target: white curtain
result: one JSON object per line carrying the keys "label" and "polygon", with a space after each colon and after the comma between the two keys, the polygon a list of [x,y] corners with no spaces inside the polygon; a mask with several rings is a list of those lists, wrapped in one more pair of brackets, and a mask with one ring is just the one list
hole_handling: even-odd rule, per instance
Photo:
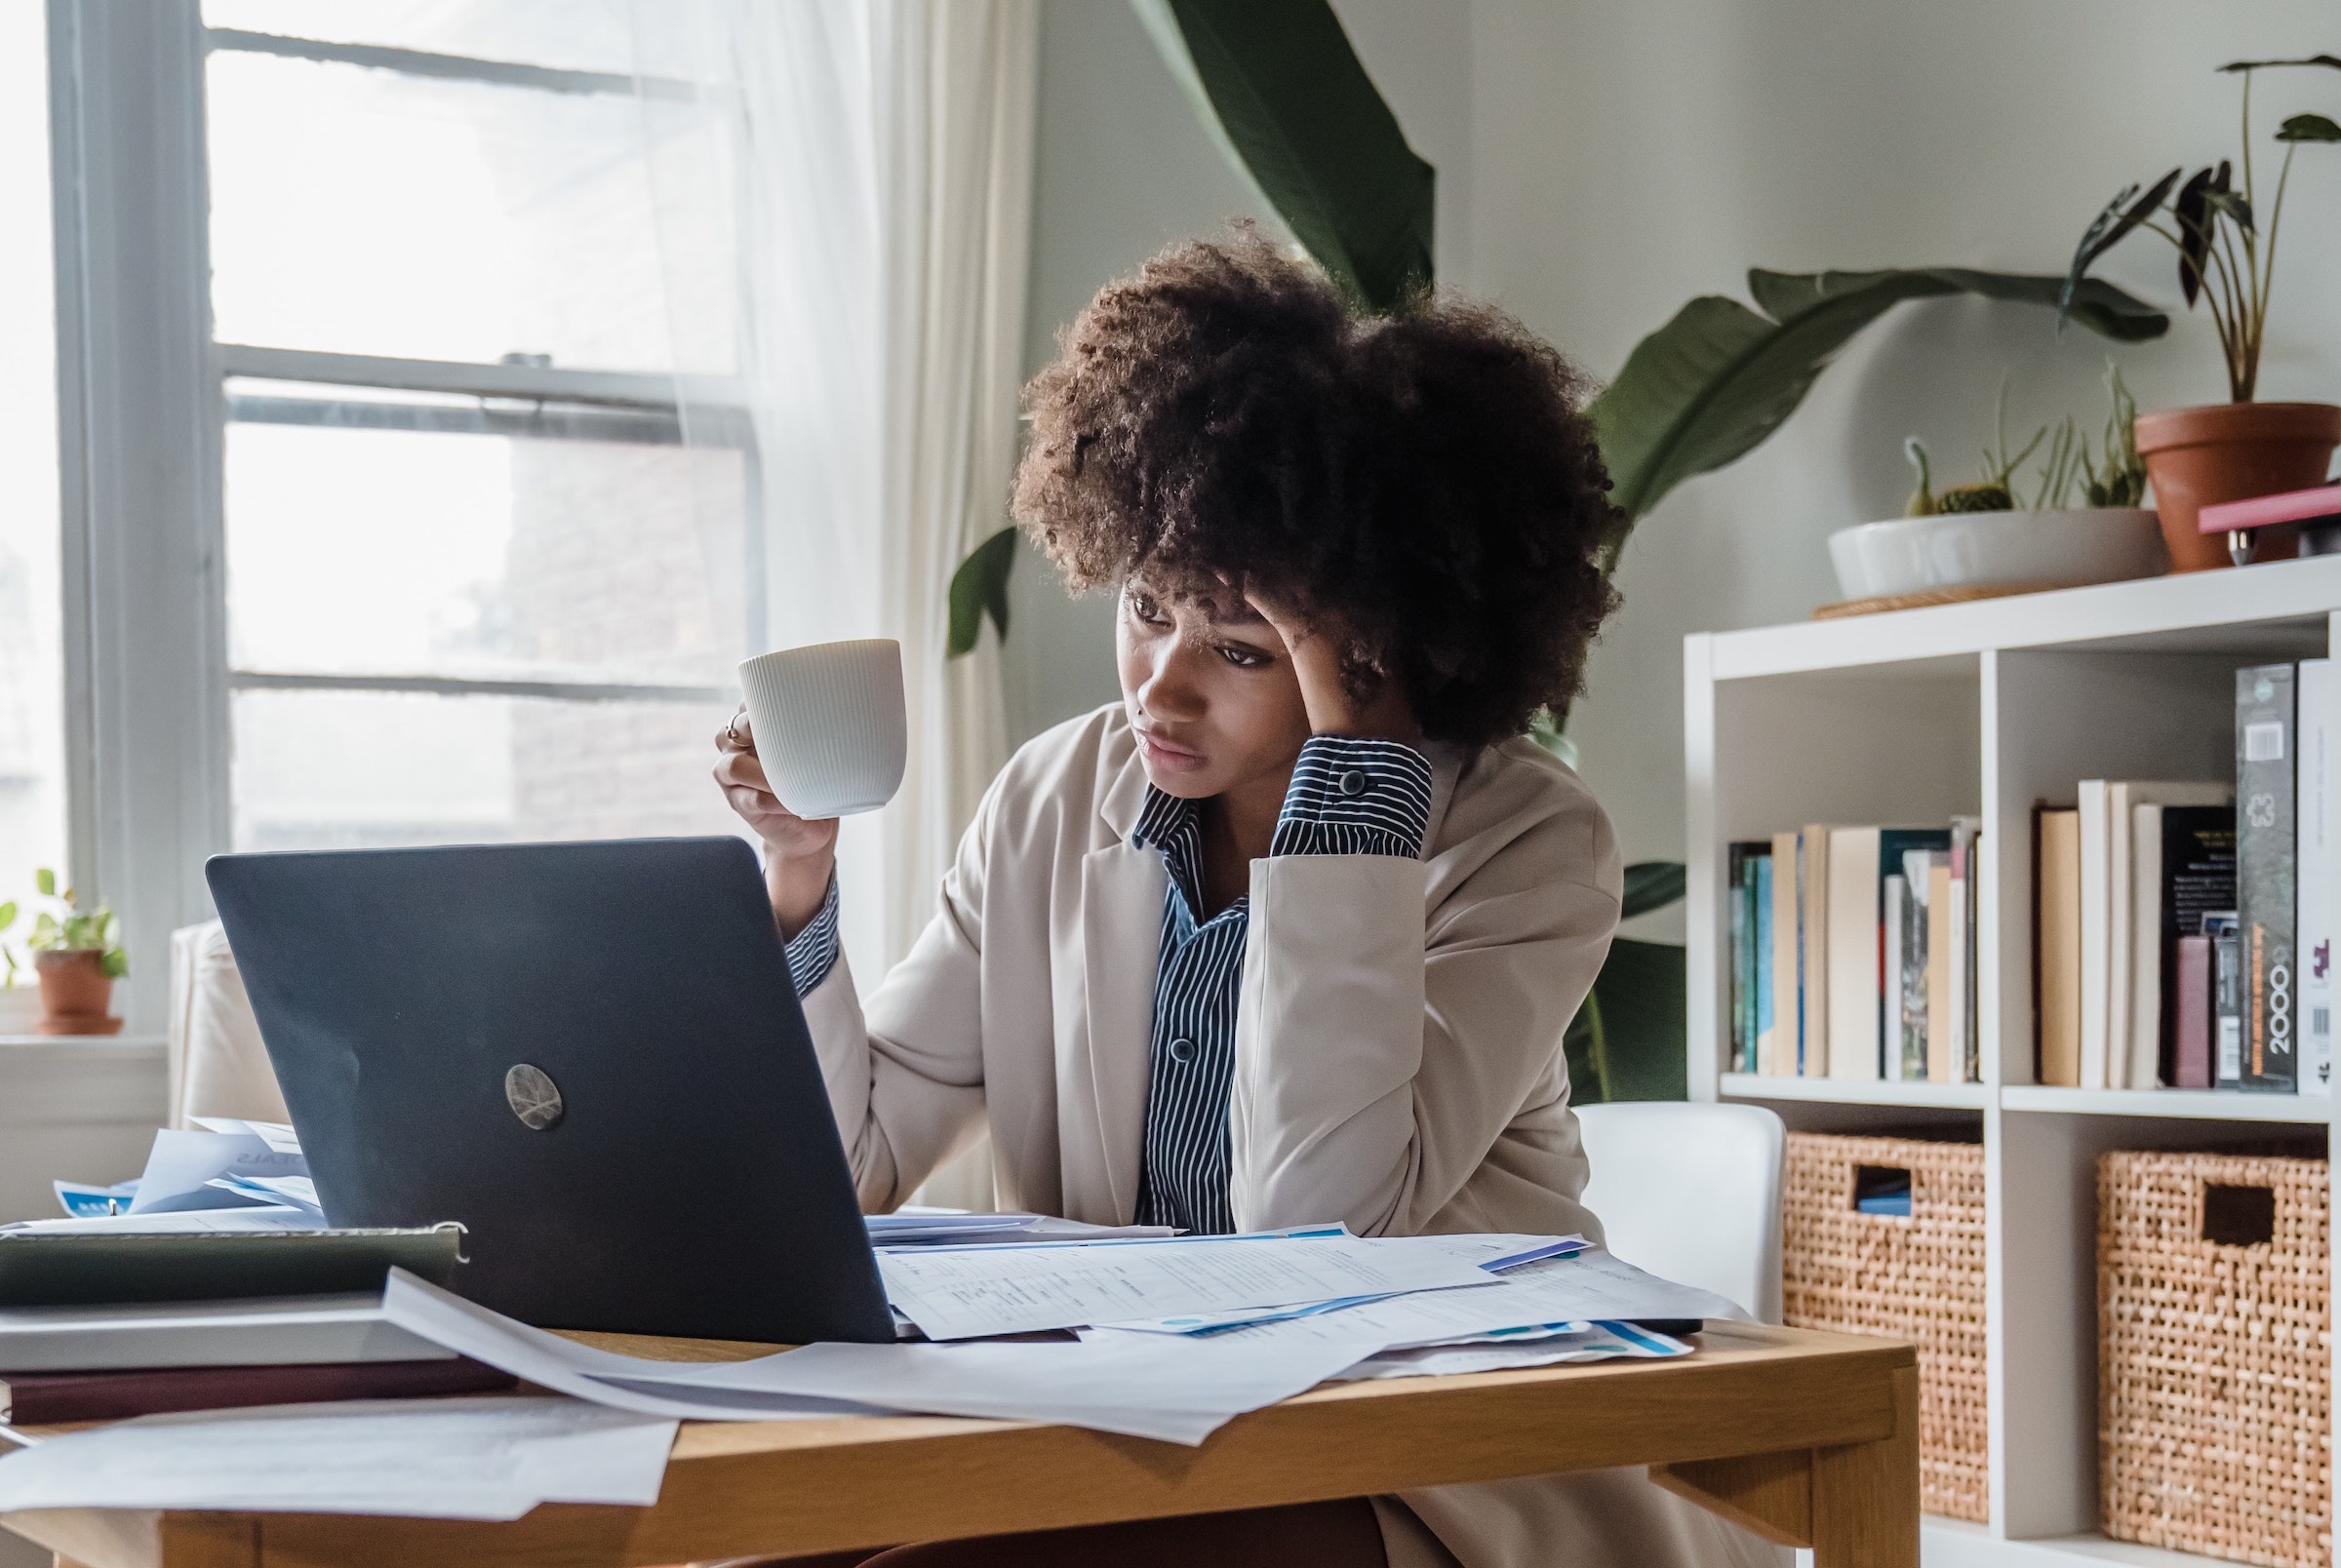
{"label": "white curtain", "polygon": [[[1006,753],[997,653],[989,631],[972,656],[944,659],[948,581],[970,549],[1004,524],[1015,448],[1030,223],[1039,0],[700,0],[696,9],[657,0],[638,12],[638,35],[658,31],[663,55],[687,37],[734,88],[725,171],[744,265],[741,353],[762,466],[770,618],[774,646],[884,635],[902,644],[911,745],[904,789],[885,811],[849,820],[841,840],[840,882],[846,945],[860,982],[871,984],[899,959],[934,911],[937,885],[960,834]],[[930,1189],[931,1201],[989,1204],[988,1162],[971,1158]]]}

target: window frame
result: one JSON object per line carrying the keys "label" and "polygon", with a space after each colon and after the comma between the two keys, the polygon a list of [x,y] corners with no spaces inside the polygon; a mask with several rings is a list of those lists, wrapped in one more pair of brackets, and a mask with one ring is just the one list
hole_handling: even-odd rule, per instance
{"label": "window frame", "polygon": [[[203,26],[198,0],[47,0],[55,224],[69,877],[121,913],[132,964],[123,1007],[134,1033],[157,1033],[166,1013],[170,930],[213,915],[202,863],[232,846],[230,700],[236,689],[320,689],[497,694],[570,701],[722,701],[732,687],[232,669],[228,660],[222,470],[229,422],[364,423],[406,418],[399,428],[464,428],[521,438],[632,440],[737,448],[744,456],[749,644],[763,647],[762,485],[745,386],[741,377],[585,370],[522,361],[493,365],[393,358],[216,341],[210,300],[206,60],[218,49],[258,53],[543,91],[693,99],[705,92],[694,84]],[[439,394],[474,405],[393,415],[332,389]],[[230,378],[299,384],[301,392],[257,400],[227,391]]]}

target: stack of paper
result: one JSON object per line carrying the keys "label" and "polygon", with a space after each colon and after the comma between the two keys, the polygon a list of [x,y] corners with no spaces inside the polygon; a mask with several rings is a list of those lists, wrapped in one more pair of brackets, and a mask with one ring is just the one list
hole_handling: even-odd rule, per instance
{"label": "stack of paper", "polygon": [[1175,1228],[1165,1226],[1107,1227],[1030,1213],[972,1213],[952,1209],[907,1206],[892,1214],[864,1216],[871,1244],[877,1247],[1021,1243],[1044,1240],[1094,1240],[1168,1237],[1178,1234]]}
{"label": "stack of paper", "polygon": [[[929,1344],[818,1345],[740,1363],[678,1365],[602,1352],[534,1329],[394,1272],[383,1314],[411,1333],[551,1390],[644,1414],[749,1420],[899,1411],[1054,1422],[1193,1445],[1228,1420],[1337,1377],[1379,1378],[1614,1357],[1686,1354],[1682,1342],[1632,1327],[1632,1320],[1743,1316],[1716,1295],[1659,1280],[1573,1238],[1501,1235],[1369,1239],[1322,1227],[1294,1235],[1040,1245],[988,1245],[882,1252],[881,1265],[893,1305],[930,1338]],[[1077,1342],[965,1343],[987,1336],[1078,1327]]]}

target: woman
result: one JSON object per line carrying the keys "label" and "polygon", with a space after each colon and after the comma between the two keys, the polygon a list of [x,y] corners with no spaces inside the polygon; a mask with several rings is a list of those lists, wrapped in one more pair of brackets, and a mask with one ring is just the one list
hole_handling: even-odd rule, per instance
{"label": "woman", "polygon": [[[1026,392],[1033,429],[1015,490],[1016,517],[1075,587],[1114,586],[1122,702],[1058,726],[1020,749],[989,790],[942,885],[940,913],[863,1004],[836,943],[835,823],[798,820],[769,791],[741,719],[720,738],[719,783],[768,846],[770,890],[863,1205],[888,1210],[988,1127],[1001,1205],[1108,1224],[1162,1223],[1209,1234],[1341,1220],[1362,1235],[1478,1231],[1600,1235],[1576,1199],[1586,1176],[1560,1041],[1607,953],[1622,876],[1608,821],[1573,773],[1522,737],[1534,712],[1571,697],[1612,596],[1598,564],[1620,525],[1572,372],[1552,350],[1495,312],[1423,300],[1386,318],[1355,317],[1325,278],[1247,234],[1171,250],[1098,295]],[[896,1550],[886,1565],[1138,1561],[1310,1565],[1720,1562],[1747,1542],[1631,1472],[1619,1471]]]}

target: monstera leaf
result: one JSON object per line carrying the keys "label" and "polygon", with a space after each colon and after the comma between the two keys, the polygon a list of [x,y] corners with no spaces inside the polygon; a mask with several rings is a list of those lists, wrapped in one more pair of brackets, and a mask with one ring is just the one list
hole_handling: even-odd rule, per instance
{"label": "monstera leaf", "polygon": [[[1573,1103],[1585,1104],[1623,1100],[1681,1100],[1686,1097],[1686,955],[1681,946],[1621,938],[1614,941],[1591,992],[1564,1036]],[[1652,861],[1633,864],[1626,869],[1622,915],[1628,919],[1667,907],[1684,896],[1686,870],[1681,862]]]}
{"label": "monstera leaf", "polygon": [[[1631,518],[1646,515],[1676,484],[1729,464],[1763,442],[1788,418],[1831,361],[1862,329],[1901,301],[1962,294],[2056,309],[2067,279],[1937,267],[1868,272],[1781,273],[1752,270],[1748,281],[1758,310],[1723,296],[1696,297],[1635,347],[1618,376],[1590,407],[1614,488],[1612,498]],[[2117,341],[2160,337],[2168,328],[2167,316],[2104,281],[2091,278],[2073,290],[2070,318]]]}

